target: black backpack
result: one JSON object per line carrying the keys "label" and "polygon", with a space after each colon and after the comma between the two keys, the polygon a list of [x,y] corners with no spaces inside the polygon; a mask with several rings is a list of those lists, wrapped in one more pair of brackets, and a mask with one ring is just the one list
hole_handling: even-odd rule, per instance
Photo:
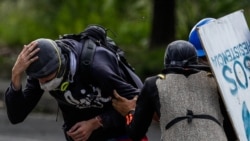
{"label": "black backpack", "polygon": [[60,36],[60,39],[73,39],[82,42],[83,47],[82,48],[81,55],[80,60],[81,58],[80,65],[80,72],[84,80],[89,80],[88,78],[91,70],[90,69],[91,63],[92,63],[95,52],[96,47],[104,47],[114,53],[117,58],[119,62],[119,66],[123,69],[125,73],[129,78],[135,87],[140,88],[142,87],[142,83],[138,76],[137,77],[134,73],[134,69],[127,61],[124,55],[124,54],[123,50],[118,47],[115,42],[111,38],[107,36],[107,29],[99,25],[89,25],[86,29],[78,34],[65,34],[62,36]]}

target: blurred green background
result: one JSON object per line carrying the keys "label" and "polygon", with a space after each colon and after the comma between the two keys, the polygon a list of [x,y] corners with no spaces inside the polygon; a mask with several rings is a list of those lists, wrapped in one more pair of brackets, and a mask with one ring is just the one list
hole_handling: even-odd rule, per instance
{"label": "blurred green background", "polygon": [[[243,9],[247,21],[250,23],[250,0],[167,0],[171,5],[163,4],[165,0],[128,0],[124,1],[112,0],[73,0],[69,1],[57,0],[42,0],[38,1],[30,0],[0,0],[0,61],[1,66],[0,73],[0,78],[8,80],[11,76],[11,69],[19,53],[24,45],[37,38],[45,38],[58,39],[59,36],[67,33],[80,33],[88,24],[99,24],[109,29],[108,33],[125,52],[129,62],[134,66],[138,75],[144,80],[147,76],[154,75],[160,72],[163,67],[163,55],[168,42],[175,39],[180,39],[187,40],[190,29],[201,19],[207,17],[219,18],[237,10]],[[166,33],[172,33],[163,26],[169,26],[174,29],[174,33],[164,42],[164,37],[161,37],[165,45],[150,44],[151,36],[156,27],[162,29]],[[159,23],[153,23],[154,16],[170,24],[163,25]],[[169,9],[174,11],[174,22],[171,22],[171,12],[167,12]],[[162,9],[155,9],[156,5]],[[152,14],[157,10],[158,14]]]}

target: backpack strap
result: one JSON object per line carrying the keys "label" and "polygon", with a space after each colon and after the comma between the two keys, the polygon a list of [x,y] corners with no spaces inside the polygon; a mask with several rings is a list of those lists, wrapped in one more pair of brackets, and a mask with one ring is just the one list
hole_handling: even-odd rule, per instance
{"label": "backpack strap", "polygon": [[[92,61],[94,56],[94,52],[96,48],[96,44],[90,39],[89,39],[85,40],[85,41],[83,45],[84,47],[83,46],[81,57],[82,61],[81,59],[81,64],[85,66],[89,66],[90,65]],[[82,55],[83,54],[84,52],[84,55]]]}
{"label": "backpack strap", "polygon": [[93,62],[94,54],[95,54],[96,44],[90,39],[86,39],[81,41],[82,43],[82,48],[80,58],[81,59],[80,64],[80,71],[81,75],[83,78],[83,80],[91,80],[87,78],[91,75],[89,75],[91,71],[90,67],[92,62]]}
{"label": "backpack strap", "polygon": [[211,120],[215,122],[220,126],[221,126],[220,122],[215,118],[213,116],[202,114],[198,115],[194,115],[192,110],[187,110],[187,112],[186,116],[178,117],[170,121],[165,127],[166,131],[168,129],[176,123],[183,120],[187,119],[187,122],[190,123],[193,121],[191,120],[195,118],[202,119],[206,119]]}

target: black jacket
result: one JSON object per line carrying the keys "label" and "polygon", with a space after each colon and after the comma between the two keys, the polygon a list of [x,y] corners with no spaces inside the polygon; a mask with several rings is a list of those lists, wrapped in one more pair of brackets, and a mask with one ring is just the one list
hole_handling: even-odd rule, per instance
{"label": "black jacket", "polygon": [[[90,119],[100,114],[104,126],[93,132],[89,139],[94,141],[103,140],[126,134],[124,124],[125,122],[123,117],[118,112],[114,110],[111,103],[111,99],[113,95],[113,90],[116,89],[119,93],[121,95],[130,99],[139,94],[140,90],[134,86],[133,86],[131,81],[118,64],[118,61],[115,55],[103,47],[97,47],[92,65],[91,66],[91,72],[90,76],[92,84],[86,84],[86,80],[82,80],[79,71],[80,52],[81,50],[82,44],[73,40],[67,39],[63,39],[63,43],[67,45],[76,57],[76,72],[73,78],[74,82],[70,83],[66,91],[61,91],[60,88],[49,92],[57,101],[63,116],[65,123],[63,127],[66,132],[68,130],[77,122]],[[12,87],[12,83],[6,91],[5,96],[8,116],[11,122],[15,124],[23,121],[36,105],[44,92],[40,87],[38,80],[33,78],[27,77],[27,82],[23,90],[15,91]],[[64,55],[70,56],[68,52],[64,52]],[[70,65],[68,62],[68,70],[70,69]],[[66,75],[65,81],[67,81],[67,75]],[[138,75],[132,74],[136,77]]]}

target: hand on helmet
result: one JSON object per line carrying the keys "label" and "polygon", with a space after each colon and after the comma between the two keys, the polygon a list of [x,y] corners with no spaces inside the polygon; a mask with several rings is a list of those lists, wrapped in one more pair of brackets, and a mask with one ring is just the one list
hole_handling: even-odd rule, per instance
{"label": "hand on helmet", "polygon": [[37,48],[36,49],[37,42],[32,42],[28,45],[24,45],[24,46],[20,54],[19,54],[14,66],[12,70],[14,73],[21,74],[26,70],[31,63],[38,59],[38,56],[33,56],[41,49]]}
{"label": "hand on helmet", "polygon": [[20,85],[21,77],[24,72],[28,67],[31,63],[38,59],[38,56],[33,56],[41,49],[37,48],[36,49],[37,42],[32,42],[28,45],[24,45],[24,46],[22,50],[18,56],[18,57],[12,69],[12,82],[15,88],[18,89],[20,88],[21,84]]}

